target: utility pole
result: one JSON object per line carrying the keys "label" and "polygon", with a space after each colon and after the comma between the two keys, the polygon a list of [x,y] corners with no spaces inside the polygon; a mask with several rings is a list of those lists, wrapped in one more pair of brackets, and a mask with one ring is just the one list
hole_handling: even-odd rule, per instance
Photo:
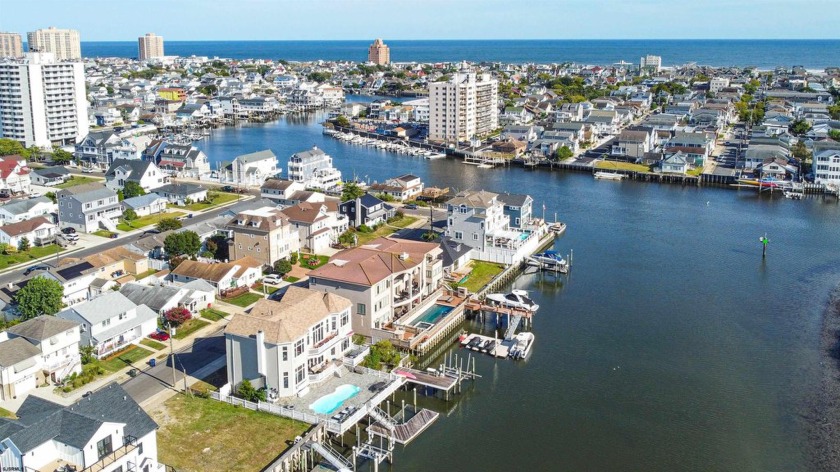
{"label": "utility pole", "polygon": [[175,356],[173,342],[174,334],[171,323],[172,322],[168,323],[170,338],[169,336],[170,344],[170,359],[172,368],[173,380],[173,384],[172,382],[173,389],[177,390],[176,381],[177,383],[176,376]]}

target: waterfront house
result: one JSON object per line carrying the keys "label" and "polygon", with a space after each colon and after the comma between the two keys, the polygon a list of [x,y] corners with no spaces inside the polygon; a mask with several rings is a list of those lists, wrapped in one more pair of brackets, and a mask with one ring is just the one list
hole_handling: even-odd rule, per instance
{"label": "waterfront house", "polygon": [[277,158],[271,150],[263,150],[256,152],[237,156],[231,164],[231,182],[237,185],[256,186],[261,185],[267,179],[276,176],[280,171],[277,166]]}
{"label": "waterfront house", "polygon": [[27,240],[30,246],[41,246],[49,244],[55,241],[55,236],[57,232],[57,226],[51,219],[43,216],[39,216],[32,219],[23,221],[6,224],[0,227],[0,243],[4,243],[17,248],[23,239]]}
{"label": "waterfront house", "polygon": [[771,177],[782,180],[786,180],[794,177],[797,173],[797,167],[790,164],[787,160],[779,158],[771,158],[756,166],[756,172],[763,177]]}
{"label": "waterfront house", "polygon": [[502,140],[509,140],[530,142],[535,140],[539,137],[543,130],[543,127],[522,125],[524,126],[506,126],[502,131],[500,138]]}
{"label": "waterfront house", "polygon": [[232,218],[224,228],[230,232],[229,250],[231,259],[237,259],[247,256],[255,259],[267,267],[272,267],[275,261],[288,257],[299,250],[300,238],[297,229],[290,222],[288,216],[278,209],[270,207],[262,207],[257,209],[242,211]]}
{"label": "waterfront house", "polygon": [[250,257],[243,257],[230,262],[214,263],[186,260],[180,263],[171,273],[172,281],[179,284],[185,284],[199,280],[206,282],[213,287],[219,293],[240,287],[250,286],[257,282],[262,275],[262,262]]}
{"label": "waterfront house", "polygon": [[369,191],[375,194],[385,194],[399,201],[415,200],[422,192],[424,187],[421,178],[411,174],[406,174],[401,176],[385,180],[385,182],[372,184],[369,188]]}
{"label": "waterfront house", "polygon": [[388,218],[394,217],[395,212],[394,208],[375,196],[366,194],[358,198],[341,203],[339,207],[340,213],[348,217],[350,226],[356,228],[363,225],[370,227],[386,222]]}
{"label": "waterfront house", "polygon": [[365,245],[341,251],[333,256],[327,264],[309,273],[309,287],[314,290],[337,294],[352,301],[353,332],[373,338],[391,338],[391,333],[377,333],[373,330],[383,329],[396,318],[408,312],[434,293],[442,280],[441,248],[438,244],[391,238],[378,238]]}
{"label": "waterfront house", "polygon": [[127,182],[133,182],[139,185],[144,191],[148,192],[161,187],[169,183],[169,176],[163,173],[153,162],[136,159],[130,160],[116,158],[105,173],[106,186],[115,191],[122,190]]}
{"label": "waterfront house", "polygon": [[168,199],[161,196],[156,193],[151,193],[126,199],[120,202],[121,207],[123,212],[128,209],[133,210],[139,217],[155,214],[164,213],[166,210]]}
{"label": "waterfront house", "polygon": [[40,216],[44,216],[52,220],[53,218],[52,214],[57,213],[59,207],[47,197],[37,197],[9,202],[6,205],[0,206],[0,225],[2,225],[29,220]]}
{"label": "waterfront house", "polygon": [[351,320],[352,302],[337,294],[290,286],[279,301],[260,299],[249,313],[235,313],[225,329],[225,344],[229,384],[238,385],[244,380],[249,380],[256,388],[276,389],[279,397],[304,396],[311,386],[332,376],[346,352],[350,351],[353,332]]}
{"label": "waterfront house", "polygon": [[715,146],[715,137],[713,133],[695,132],[685,132],[677,131],[665,146],[665,152],[670,153],[682,152],[692,166],[703,166],[706,160],[711,154]]}
{"label": "waterfront house", "polygon": [[260,188],[261,197],[279,205],[284,206],[294,205],[300,203],[323,203],[329,201],[335,201],[336,199],[327,196],[321,192],[305,190],[304,183],[281,179],[267,179]]}
{"label": "waterfront house", "polygon": [[84,164],[89,167],[96,167],[102,170],[107,169],[116,159],[140,159],[141,155],[141,151],[132,143],[118,134],[112,131],[99,131],[90,133],[81,140],[75,147],[74,156]]}
{"label": "waterfront house", "polygon": [[98,297],[86,302],[65,309],[56,314],[57,317],[74,321],[81,324],[81,344],[92,346],[97,357],[102,358],[127,347],[132,344],[137,344],[149,334],[154,332],[157,328],[158,314],[144,305],[136,305],[118,291],[109,291]]}
{"label": "waterfront house", "polygon": [[68,180],[71,176],[70,172],[65,168],[61,166],[53,166],[36,169],[34,169],[29,173],[31,184],[52,187],[63,183]]}
{"label": "waterfront house", "polygon": [[659,163],[660,172],[664,173],[685,175],[689,168],[689,158],[681,151],[677,151],[664,157]]}
{"label": "waterfront house", "polygon": [[338,169],[334,168],[332,158],[319,148],[313,147],[312,149],[295,153],[290,157],[287,168],[289,180],[303,184],[305,188],[309,188],[326,191],[337,189],[341,183],[341,173]]}
{"label": "waterfront house", "polygon": [[[74,373],[81,373],[81,361],[79,353],[80,331],[80,325],[74,321],[58,318],[54,316],[42,315],[8,328],[4,333],[0,333],[0,339],[23,339],[36,348],[38,353],[34,360],[37,370],[32,380],[26,379],[22,382],[17,382],[13,392],[8,391],[5,384],[2,389],[4,395],[11,392],[12,396],[22,394],[27,390],[46,383],[59,383],[66,377]],[[1,343],[0,345],[0,352],[4,350]],[[27,346],[25,352],[31,351]]]}
{"label": "waterfront house", "polygon": [[122,212],[118,200],[116,192],[100,183],[92,183],[60,190],[57,194],[59,219],[61,228],[71,227],[80,232],[91,233],[102,227],[111,231],[116,231],[116,223]]}
{"label": "waterfront house", "polygon": [[830,185],[836,188],[840,187],[840,150],[836,149],[826,149],[814,153],[813,159],[815,182],[819,184]]}
{"label": "waterfront house", "polygon": [[27,161],[19,156],[13,155],[9,156],[0,157],[0,189],[8,190],[10,194],[26,194],[30,193],[31,180],[30,175],[31,170],[27,165]]}
{"label": "waterfront house", "polygon": [[163,467],[157,460],[157,425],[120,385],[114,382],[66,406],[32,395],[27,397],[16,412],[17,419],[0,419],[0,442],[3,446],[0,458],[4,470],[31,471],[77,470],[110,472],[125,471],[156,471]]}
{"label": "waterfront house", "polygon": [[504,215],[508,217],[510,226],[516,228],[523,228],[531,225],[533,214],[533,199],[530,195],[522,194],[498,194],[497,199],[502,202]]}
{"label": "waterfront house", "polygon": [[646,153],[651,151],[653,144],[653,135],[650,131],[643,129],[624,129],[614,141],[610,150],[610,154],[615,157],[624,157],[633,160],[641,159]]}
{"label": "waterfront house", "polygon": [[743,160],[744,169],[753,170],[768,159],[780,158],[786,160],[790,157],[790,151],[785,147],[779,144],[756,144],[753,139],[744,153]]}
{"label": "waterfront house", "polygon": [[189,183],[170,183],[153,190],[156,194],[166,199],[173,204],[182,206],[191,203],[200,202],[207,199],[207,189],[201,185]]}

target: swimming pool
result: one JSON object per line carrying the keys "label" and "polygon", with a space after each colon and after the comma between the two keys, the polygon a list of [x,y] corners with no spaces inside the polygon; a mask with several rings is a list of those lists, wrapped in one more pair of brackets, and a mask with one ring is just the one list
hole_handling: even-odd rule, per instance
{"label": "swimming pool", "polygon": [[333,393],[328,394],[321,397],[311,404],[309,406],[310,409],[319,414],[330,415],[341,406],[347,400],[357,395],[361,389],[357,386],[350,384],[343,384],[336,388]]}
{"label": "swimming pool", "polygon": [[422,324],[426,324],[422,327],[429,327],[447,315],[453,309],[453,307],[436,304],[424,312],[412,322],[412,326],[417,326]]}
{"label": "swimming pool", "polygon": [[519,240],[522,241],[526,240],[530,236],[530,232],[521,232],[519,236]]}

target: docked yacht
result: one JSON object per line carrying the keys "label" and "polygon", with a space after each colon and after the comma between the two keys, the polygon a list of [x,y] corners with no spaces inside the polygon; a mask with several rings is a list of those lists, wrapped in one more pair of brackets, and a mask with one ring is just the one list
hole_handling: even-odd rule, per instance
{"label": "docked yacht", "polygon": [[529,266],[538,268],[566,273],[568,269],[568,262],[560,254],[554,251],[546,251],[546,252],[535,254],[527,258],[527,262]]}
{"label": "docked yacht", "polygon": [[539,309],[539,305],[537,304],[527,296],[527,291],[523,290],[515,289],[507,294],[500,293],[488,294],[486,298],[503,307],[523,309],[531,312],[535,312]]}
{"label": "docked yacht", "polygon": [[620,181],[627,177],[625,175],[620,173],[614,172],[608,172],[600,171],[594,173],[594,178],[601,180],[613,180]]}
{"label": "docked yacht", "polygon": [[529,332],[520,332],[515,337],[513,346],[510,351],[510,357],[514,359],[525,359],[529,354],[535,338],[533,333]]}

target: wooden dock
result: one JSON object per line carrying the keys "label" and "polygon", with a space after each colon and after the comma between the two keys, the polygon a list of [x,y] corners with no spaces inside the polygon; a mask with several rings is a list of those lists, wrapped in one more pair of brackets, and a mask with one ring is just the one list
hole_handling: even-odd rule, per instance
{"label": "wooden dock", "polygon": [[434,375],[428,372],[409,368],[398,368],[394,373],[401,375],[399,372],[403,372],[409,375],[405,375],[407,383],[412,383],[423,386],[429,387],[448,392],[454,388],[458,382],[457,378],[444,375]]}
{"label": "wooden dock", "polygon": [[367,430],[371,433],[388,438],[392,438],[396,443],[405,445],[414,439],[426,429],[439,417],[439,413],[426,409],[422,409],[415,415],[405,423],[397,424],[392,432],[378,424],[371,425]]}

